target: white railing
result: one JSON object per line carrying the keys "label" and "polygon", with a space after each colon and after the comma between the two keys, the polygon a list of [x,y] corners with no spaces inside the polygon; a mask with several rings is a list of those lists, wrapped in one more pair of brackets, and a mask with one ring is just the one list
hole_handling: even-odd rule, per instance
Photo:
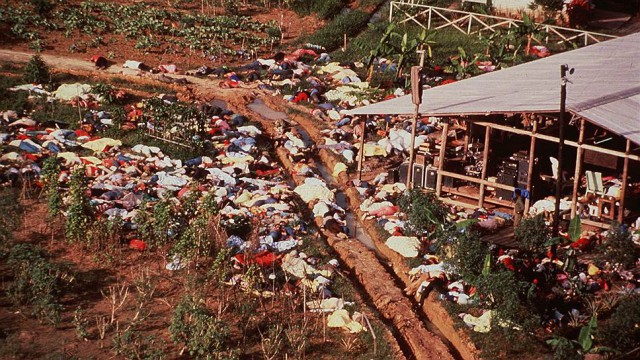
{"label": "white railing", "polygon": [[[515,19],[437,7],[424,5],[415,0],[405,0],[403,1],[392,1],[390,6],[389,21],[396,19],[399,24],[413,22],[423,28],[435,30],[450,27],[455,29],[465,34],[476,34],[480,35],[484,32],[495,32],[499,28],[517,28],[524,21]],[[617,38],[617,36],[581,30],[546,24],[538,23],[539,28],[544,35],[543,42],[547,44],[554,41],[559,43],[566,42],[587,46],[592,43],[596,43],[606,40]]]}

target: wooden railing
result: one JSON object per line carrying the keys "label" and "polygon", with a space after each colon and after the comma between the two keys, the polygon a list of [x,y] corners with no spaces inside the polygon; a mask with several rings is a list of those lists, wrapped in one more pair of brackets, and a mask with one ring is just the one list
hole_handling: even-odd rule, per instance
{"label": "wooden railing", "polygon": [[[498,28],[517,29],[524,21],[515,19],[431,6],[421,4],[414,0],[405,0],[403,1],[392,1],[389,14],[389,21],[396,21],[401,24],[412,22],[425,29],[432,29],[453,28],[465,34],[471,35],[473,34],[494,33]],[[578,46],[585,46],[618,37],[617,36],[581,30],[546,24],[536,23],[544,38],[536,41],[547,44],[551,42],[560,43],[564,42],[574,44]]]}

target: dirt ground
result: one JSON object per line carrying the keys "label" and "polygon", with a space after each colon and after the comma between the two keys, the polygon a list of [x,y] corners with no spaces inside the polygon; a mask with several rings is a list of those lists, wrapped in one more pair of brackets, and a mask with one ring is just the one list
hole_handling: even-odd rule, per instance
{"label": "dirt ground", "polygon": [[[88,62],[93,55],[107,56],[113,54],[112,62],[121,63],[127,60],[136,60],[152,66],[163,64],[180,64],[179,70],[183,71],[205,65],[212,67],[227,65],[235,65],[246,61],[239,57],[218,54],[218,59],[212,61],[198,52],[180,49],[175,53],[158,49],[145,52],[135,48],[136,39],[127,39],[122,35],[109,33],[103,35],[104,43],[94,48],[89,46],[85,52],[69,52],[71,44],[84,43],[89,43],[97,36],[77,31],[70,37],[66,37],[63,30],[41,32],[43,41],[46,45],[42,54],[49,55],[63,56],[67,58]],[[252,6],[240,6],[239,16],[250,16],[252,20],[264,23],[274,21],[282,25],[283,35],[282,43],[278,46],[258,49],[259,56],[267,57],[280,49],[286,50],[295,47],[294,43],[302,36],[313,32],[324,25],[323,21],[318,19],[314,16],[301,17],[291,10],[286,8],[275,6],[268,10]],[[0,41],[3,49],[22,52],[34,52],[30,47],[30,41],[16,41],[0,34]],[[179,11],[192,12],[201,12],[201,1],[194,1],[189,3],[181,4]],[[224,14],[223,8],[211,6],[206,8],[205,13],[210,14]],[[136,3],[140,1],[122,0],[114,0],[109,3],[127,4]],[[7,3],[8,9],[23,2],[12,0]],[[168,5],[172,1],[162,2],[162,8],[169,10],[175,9]],[[83,0],[73,0],[64,2],[70,4],[81,4]]]}

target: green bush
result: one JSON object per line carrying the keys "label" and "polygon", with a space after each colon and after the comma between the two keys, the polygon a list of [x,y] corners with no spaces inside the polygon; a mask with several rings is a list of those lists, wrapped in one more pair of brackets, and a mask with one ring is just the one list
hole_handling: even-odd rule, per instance
{"label": "green bush", "polygon": [[621,300],[619,305],[609,320],[602,326],[597,329],[596,338],[598,342],[613,348],[619,351],[624,352],[640,347],[640,327],[637,325],[640,324],[640,297],[639,295],[625,297]]}
{"label": "green bush", "polygon": [[638,249],[632,241],[632,235],[629,231],[625,230],[618,224],[614,223],[608,231],[607,236],[603,242],[604,251],[604,255],[607,260],[613,264],[617,263],[621,264],[626,268],[632,267],[638,257]]}
{"label": "green bush", "polygon": [[23,71],[23,81],[34,84],[47,84],[51,82],[51,75],[49,67],[43,60],[40,55],[34,55],[30,60],[25,67]]}
{"label": "green bush", "polygon": [[439,233],[438,236],[439,253],[442,259],[446,259],[446,263],[451,266],[456,273],[462,278],[470,282],[474,282],[481,274],[483,270],[486,257],[490,254],[489,245],[485,242],[481,241],[477,233],[469,231],[461,232],[454,230],[452,231]]}
{"label": "green bush", "polygon": [[426,193],[413,189],[405,193],[398,200],[399,209],[407,215],[407,227],[406,225],[407,234],[415,236],[420,236],[429,233],[433,233],[441,227],[439,226],[445,223],[447,214],[447,208],[431,193]]}
{"label": "green bush", "polygon": [[49,262],[42,253],[40,249],[30,244],[23,243],[14,246],[9,254],[7,263],[11,269],[14,279],[8,289],[9,298],[17,305],[30,305],[32,309],[32,314],[42,321],[55,325],[60,321],[61,306],[59,302],[62,292],[62,276],[67,273],[59,265]]}
{"label": "green bush", "polygon": [[300,15],[304,16],[309,15],[313,13],[317,14],[320,18],[324,19],[328,19],[332,18],[340,12],[347,2],[344,0],[325,0],[319,1],[299,0],[295,0],[291,5],[293,10]]}
{"label": "green bush", "polygon": [[66,239],[71,242],[82,242],[86,240],[87,232],[93,220],[93,210],[89,202],[89,198],[87,194],[88,186],[88,180],[86,176],[84,167],[78,167],[72,172],[70,181],[69,192],[70,201],[66,216],[65,231]]}
{"label": "green bush", "polygon": [[226,349],[226,344],[230,335],[227,325],[213,314],[200,300],[190,296],[185,296],[180,303],[176,306],[169,328],[172,340],[186,349],[193,358],[200,359],[217,359]]}
{"label": "green bush", "polygon": [[322,46],[329,50],[333,50],[339,48],[343,43],[343,36],[345,33],[349,37],[356,34],[365,27],[371,15],[359,10],[353,10],[351,11],[342,13],[334,17],[332,21],[326,24],[325,26],[306,38],[304,42],[308,42]]}
{"label": "green bush", "polygon": [[532,218],[524,218],[515,230],[515,239],[521,243],[523,248],[533,253],[543,252],[546,244],[550,237],[550,232],[548,227],[546,226],[544,218],[541,214]]}

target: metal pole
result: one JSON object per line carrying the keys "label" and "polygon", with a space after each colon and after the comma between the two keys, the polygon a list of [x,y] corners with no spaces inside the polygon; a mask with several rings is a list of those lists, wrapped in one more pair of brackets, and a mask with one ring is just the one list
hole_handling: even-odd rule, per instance
{"label": "metal pole", "polygon": [[563,178],[563,165],[564,135],[564,123],[566,99],[566,83],[567,81],[566,76],[568,68],[567,63],[560,66],[561,74],[561,87],[560,106],[560,110],[558,122],[559,130],[558,157],[558,169],[556,183],[556,194],[553,225],[552,232],[552,237],[557,237],[559,233],[560,211],[560,202],[562,194]]}

